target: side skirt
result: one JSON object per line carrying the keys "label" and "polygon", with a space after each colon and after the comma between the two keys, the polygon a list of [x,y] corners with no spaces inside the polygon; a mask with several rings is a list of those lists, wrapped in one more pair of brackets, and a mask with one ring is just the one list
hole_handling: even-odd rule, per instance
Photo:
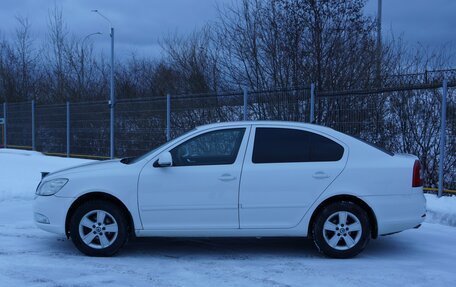
{"label": "side skirt", "polygon": [[139,237],[307,237],[307,231],[300,229],[292,229],[208,229],[203,229],[199,230],[195,229],[183,230],[135,230],[136,236]]}

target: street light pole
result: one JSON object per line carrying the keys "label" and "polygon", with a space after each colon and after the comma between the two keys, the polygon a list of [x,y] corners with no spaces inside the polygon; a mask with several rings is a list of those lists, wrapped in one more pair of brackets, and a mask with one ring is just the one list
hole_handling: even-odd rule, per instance
{"label": "street light pole", "polygon": [[106,20],[110,25],[111,48],[111,61],[110,84],[110,99],[109,103],[110,111],[110,158],[113,159],[114,157],[114,136],[115,124],[114,126],[115,118],[115,94],[114,85],[115,87],[114,80],[114,28],[111,21],[97,10],[92,10],[92,12],[96,13]]}
{"label": "street light pole", "polygon": [[111,132],[110,137],[111,135],[110,142],[110,158],[113,159],[114,157],[114,141],[115,119],[115,101],[114,80],[114,29],[115,28],[111,27],[111,70],[110,79],[111,77],[110,84],[111,82],[110,89],[110,100],[111,98],[110,105],[110,128]]}

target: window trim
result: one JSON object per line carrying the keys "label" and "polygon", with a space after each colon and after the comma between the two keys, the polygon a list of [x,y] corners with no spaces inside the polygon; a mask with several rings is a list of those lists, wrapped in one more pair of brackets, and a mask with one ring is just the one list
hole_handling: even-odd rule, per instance
{"label": "window trim", "polygon": [[[206,134],[220,131],[229,130],[243,130],[243,134],[238,147],[237,153],[232,163],[225,163],[203,164],[181,165],[176,166],[173,164],[170,168],[188,167],[209,166],[232,165],[236,164],[240,155],[241,149],[244,143],[250,136],[250,131],[251,125],[246,125],[244,126],[228,126],[221,128],[220,127],[211,129],[204,130],[199,133],[193,135],[184,139],[178,143],[166,149],[166,151],[170,152],[174,149],[189,141]],[[158,154],[157,157],[154,161],[158,160]],[[245,154],[245,148],[244,151]]]}
{"label": "window trim", "polygon": [[[300,164],[331,163],[337,163],[346,160],[349,150],[347,145],[343,142],[336,138],[331,135],[324,132],[306,127],[291,126],[283,125],[254,125],[250,134],[250,139],[252,143],[250,144],[249,153],[245,155],[250,158],[250,164],[256,165],[277,164]],[[328,139],[338,144],[342,147],[343,151],[342,155],[340,159],[336,161],[313,161],[291,162],[275,162],[255,163],[253,160],[254,151],[255,147],[255,141],[257,130],[257,129],[261,128],[266,128],[296,130],[316,134],[323,137]]]}

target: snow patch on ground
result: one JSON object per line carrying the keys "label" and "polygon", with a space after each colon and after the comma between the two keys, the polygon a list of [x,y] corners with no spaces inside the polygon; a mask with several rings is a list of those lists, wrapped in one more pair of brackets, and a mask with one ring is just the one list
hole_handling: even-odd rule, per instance
{"label": "snow patch on ground", "polygon": [[39,152],[10,149],[0,149],[0,202],[11,199],[32,199],[37,186],[41,178],[41,172],[50,172],[72,166],[89,162],[89,160],[77,159],[71,159],[67,158],[46,156]]}
{"label": "snow patch on ground", "polygon": [[434,223],[438,223],[451,226],[456,227],[456,196],[443,196],[439,199],[436,195],[430,194],[425,195],[427,203],[426,205],[427,207],[426,222]]}

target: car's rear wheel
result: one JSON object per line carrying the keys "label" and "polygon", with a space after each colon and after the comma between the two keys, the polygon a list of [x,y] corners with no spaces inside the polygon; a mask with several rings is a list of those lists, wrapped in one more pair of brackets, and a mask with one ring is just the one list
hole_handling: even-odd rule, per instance
{"label": "car's rear wheel", "polygon": [[319,251],[330,257],[337,258],[350,258],[355,256],[361,252],[366,246],[370,238],[371,230],[368,214],[359,206],[351,202],[343,202],[333,203],[323,208],[317,216],[313,226],[312,233],[313,240]]}
{"label": "car's rear wheel", "polygon": [[91,256],[112,256],[126,243],[128,236],[128,230],[127,221],[124,212],[117,206],[109,202],[96,200],[85,203],[78,207],[74,213],[71,220],[70,233],[73,242],[78,249],[85,254]]}

